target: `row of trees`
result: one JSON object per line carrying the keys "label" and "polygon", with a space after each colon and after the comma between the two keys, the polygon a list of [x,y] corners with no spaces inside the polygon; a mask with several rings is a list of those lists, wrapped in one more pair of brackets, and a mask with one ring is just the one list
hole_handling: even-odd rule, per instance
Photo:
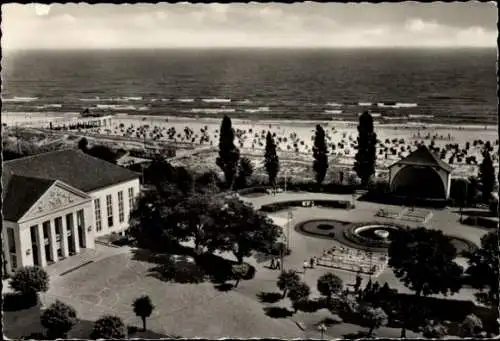
{"label": "row of trees", "polygon": [[[374,133],[373,120],[372,116],[367,112],[360,116],[358,128],[359,135],[358,140],[358,152],[356,156],[356,161],[354,169],[362,181],[362,185],[366,186],[375,171],[376,151],[376,134]],[[242,173],[241,166],[239,168],[240,152],[234,143],[235,135],[231,120],[228,116],[224,116],[221,124],[219,146],[219,154],[216,163],[223,171],[227,187],[232,189],[237,175]],[[315,132],[313,149],[313,169],[315,173],[316,182],[320,184],[324,181],[328,168],[328,145],[326,139],[326,134],[322,126],[318,124]],[[264,157],[264,164],[269,180],[269,184],[274,187],[276,183],[277,176],[280,170],[279,158],[277,154],[277,147],[272,134],[268,132],[266,138],[266,143]]]}

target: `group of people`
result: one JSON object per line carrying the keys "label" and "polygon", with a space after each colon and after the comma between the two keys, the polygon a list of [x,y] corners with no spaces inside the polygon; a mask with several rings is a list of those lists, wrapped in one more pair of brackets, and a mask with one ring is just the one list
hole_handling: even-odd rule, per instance
{"label": "group of people", "polygon": [[271,260],[270,269],[277,270],[281,270],[281,264],[280,260],[275,257],[274,256]]}

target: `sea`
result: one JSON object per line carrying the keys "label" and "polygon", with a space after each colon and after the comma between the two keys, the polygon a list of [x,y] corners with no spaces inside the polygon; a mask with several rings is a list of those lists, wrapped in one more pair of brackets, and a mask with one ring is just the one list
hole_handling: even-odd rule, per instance
{"label": "sea", "polygon": [[369,110],[379,123],[426,122],[444,124],[494,124],[498,121],[496,67],[497,49],[477,49],[209,49],[115,50],[43,50],[5,51],[2,60],[2,113],[42,112],[73,113],[87,110],[104,114],[157,115],[216,118],[225,115],[232,117],[258,120],[271,119],[355,121],[361,112]]}

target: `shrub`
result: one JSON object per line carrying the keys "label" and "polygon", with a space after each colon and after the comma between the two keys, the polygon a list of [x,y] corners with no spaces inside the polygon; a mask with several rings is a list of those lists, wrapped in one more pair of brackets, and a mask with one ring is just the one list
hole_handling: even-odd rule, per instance
{"label": "shrub", "polygon": [[17,270],[11,279],[10,283],[10,287],[14,290],[19,292],[27,296],[36,297],[39,292],[44,292],[48,291],[49,285],[49,277],[46,271],[40,267],[36,266],[27,266],[21,268]]}
{"label": "shrub", "polygon": [[119,317],[110,315],[104,315],[95,322],[90,338],[95,339],[121,339],[127,337],[127,329],[124,323]]}
{"label": "shrub", "polygon": [[464,337],[474,337],[480,334],[483,328],[483,324],[480,318],[473,314],[468,314],[464,320],[461,325],[461,336]]}
{"label": "shrub", "polygon": [[66,338],[67,334],[77,322],[77,317],[76,312],[74,308],[58,300],[48,307],[43,313],[41,317],[41,323],[43,327],[47,329],[47,334],[48,338]]}
{"label": "shrub", "polygon": [[431,321],[423,328],[422,335],[427,338],[441,338],[447,334],[448,332],[447,328],[441,324],[437,323],[437,324],[432,321]]}

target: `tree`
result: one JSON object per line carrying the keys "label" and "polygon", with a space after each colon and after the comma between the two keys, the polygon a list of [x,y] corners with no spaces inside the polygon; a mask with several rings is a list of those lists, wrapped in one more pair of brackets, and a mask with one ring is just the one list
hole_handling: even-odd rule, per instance
{"label": "tree", "polygon": [[466,179],[458,179],[452,183],[452,191],[451,195],[459,206],[460,208],[460,221],[462,221],[463,213],[463,209],[466,205],[467,204],[467,200],[469,181]]}
{"label": "tree", "polygon": [[102,145],[95,145],[85,152],[89,155],[100,159],[111,163],[115,163],[117,158],[117,154],[110,148],[106,146]]}
{"label": "tree", "polygon": [[20,292],[28,298],[32,299],[38,303],[38,293],[48,291],[49,287],[49,277],[47,273],[43,268],[36,266],[27,266],[18,269],[13,276],[10,281],[10,287],[14,290]]}
{"label": "tree", "polygon": [[251,255],[253,251],[265,252],[271,245],[275,243],[281,233],[281,229],[274,224],[268,217],[259,212],[255,211],[253,207],[236,198],[230,198],[225,201],[221,209],[215,210],[211,216],[213,222],[206,226],[205,230],[208,250],[212,252],[216,250],[232,252],[235,256],[240,264],[243,263],[243,258]]}
{"label": "tree", "polygon": [[233,264],[231,270],[234,277],[236,281],[234,286],[235,288],[239,286],[238,285],[241,279],[243,279],[249,271],[249,265],[244,263],[242,264]]}
{"label": "tree", "polygon": [[275,142],[270,132],[268,132],[266,138],[266,142],[265,153],[264,158],[265,158],[264,162],[265,168],[269,178],[269,183],[272,187],[276,187],[276,181],[277,175],[280,169],[279,159],[277,154]]}
{"label": "tree", "polygon": [[382,308],[374,308],[370,306],[362,305],[360,310],[360,314],[363,319],[368,325],[370,329],[367,336],[370,337],[375,329],[377,329],[382,326],[387,324],[388,320],[387,314],[385,312]]}
{"label": "tree", "polygon": [[439,323],[434,323],[434,321],[431,321],[423,328],[422,335],[427,338],[437,339],[441,338],[446,335],[448,331],[446,327]]}
{"label": "tree", "polygon": [[237,181],[239,189],[240,188],[245,188],[247,185],[247,180],[250,178],[254,171],[254,166],[252,162],[249,158],[245,157],[244,157],[242,158],[241,158],[239,163]]}
{"label": "tree", "polygon": [[294,270],[288,270],[281,272],[278,278],[277,285],[279,289],[283,291],[283,298],[286,297],[287,291],[289,290],[300,282],[300,278],[296,271]]}
{"label": "tree", "polygon": [[50,339],[55,339],[59,338],[63,339],[67,338],[67,334],[73,327],[77,321],[77,316],[76,312],[74,308],[56,299],[56,302],[52,304],[42,313],[41,318],[41,323],[43,327],[47,329],[47,337]]}
{"label": "tree", "polygon": [[168,217],[169,223],[173,226],[172,232],[174,237],[178,240],[185,240],[189,238],[193,238],[195,245],[195,252],[198,254],[202,252],[201,248],[205,246],[207,240],[206,227],[213,224],[223,205],[217,200],[201,194],[193,193],[192,195],[182,200],[169,211]]}
{"label": "tree", "polygon": [[130,217],[130,226],[127,233],[138,243],[138,246],[162,252],[168,251],[169,246],[176,243],[178,240],[177,225],[169,218],[174,206],[178,204],[182,197],[178,189],[173,186],[164,187],[165,191],[163,196],[154,191],[149,191],[142,194],[138,199],[135,207],[132,211]]}
{"label": "tree", "polygon": [[354,169],[361,181],[362,186],[366,187],[375,171],[376,159],[376,146],[377,136],[374,130],[373,119],[371,115],[367,110],[359,117],[358,134],[358,150],[355,159]]}
{"label": "tree", "polygon": [[214,193],[218,192],[218,188],[219,178],[216,172],[212,171],[206,171],[199,176],[195,178],[195,187],[197,192],[204,193]]}
{"label": "tree", "polygon": [[87,152],[88,148],[88,140],[84,137],[78,141],[78,149],[82,150],[83,152]]}
{"label": "tree", "polygon": [[135,300],[133,303],[133,309],[135,314],[142,319],[143,325],[143,331],[146,331],[146,319],[151,316],[151,314],[153,311],[155,307],[152,303],[150,297],[146,295],[143,295]]}
{"label": "tree", "polygon": [[127,337],[127,330],[125,325],[119,317],[110,315],[104,315],[95,322],[90,338],[93,339],[123,339]]}
{"label": "tree", "polygon": [[498,246],[498,235],[496,230],[485,235],[481,239],[481,247],[471,253],[466,254],[469,266],[466,272],[471,280],[474,287],[481,289],[488,288],[487,293],[480,293],[477,295],[479,301],[493,307],[498,307],[499,303],[499,271],[500,265],[499,261],[500,253]]}
{"label": "tree", "polygon": [[318,278],[317,284],[317,288],[320,293],[324,296],[326,296],[329,301],[333,294],[337,294],[341,292],[343,287],[343,283],[341,279],[337,276],[332,273],[327,273]]}
{"label": "tree", "polygon": [[481,332],[483,328],[483,324],[481,320],[477,316],[473,314],[468,314],[465,318],[461,325],[461,331],[462,337],[477,337]]}
{"label": "tree", "polygon": [[313,165],[313,169],[316,174],[316,180],[318,184],[321,184],[325,178],[328,167],[328,152],[325,137],[325,133],[323,128],[318,124],[316,127],[316,131],[314,139],[313,154],[314,160]]}
{"label": "tree", "polygon": [[231,189],[237,172],[238,167],[238,163],[240,156],[240,152],[238,148],[234,145],[234,131],[232,127],[231,119],[227,116],[224,116],[221,125],[220,132],[219,151],[219,155],[216,161],[217,166],[219,166],[224,173],[226,184]]}
{"label": "tree", "polygon": [[487,151],[483,151],[483,161],[479,168],[479,176],[480,180],[483,199],[484,202],[488,203],[491,198],[491,195],[493,191],[495,183],[495,171],[493,163],[491,157],[490,153]]}
{"label": "tree", "polygon": [[461,286],[462,267],[454,262],[457,252],[449,238],[440,231],[427,229],[423,227],[410,230],[403,230],[393,235],[389,249],[389,266],[391,266],[395,274],[409,289],[415,291],[417,297],[440,293],[446,295],[450,292],[457,293]]}
{"label": "tree", "polygon": [[[310,294],[310,289],[309,287],[306,283],[298,281],[294,286],[292,286],[288,292],[288,296],[292,303],[295,303],[308,298]],[[294,305],[295,312],[297,312],[298,308],[299,307],[295,304]]]}

